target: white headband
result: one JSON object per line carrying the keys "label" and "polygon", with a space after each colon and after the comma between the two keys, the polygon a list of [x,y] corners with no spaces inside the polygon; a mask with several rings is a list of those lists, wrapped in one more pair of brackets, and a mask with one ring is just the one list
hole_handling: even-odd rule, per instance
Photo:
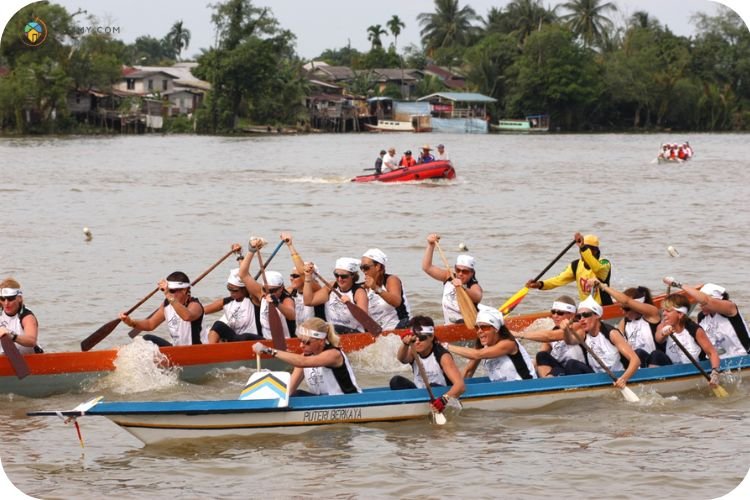
{"label": "white headband", "polygon": [[635,298],[631,299],[640,303],[645,303],[645,296],[637,298]]}
{"label": "white headband", "polygon": [[14,297],[18,295],[22,295],[22,293],[21,289],[11,288],[2,288],[0,291],[0,296],[5,297]]}
{"label": "white headband", "polygon": [[301,326],[297,327],[297,337],[303,337],[319,339],[326,339],[329,333],[319,331]]}
{"label": "white headband", "polygon": [[679,307],[674,307],[673,309],[685,315],[687,315],[688,311],[687,307],[683,306]]}
{"label": "white headband", "polygon": [[412,329],[413,333],[417,334],[426,335],[434,335],[434,327],[425,325],[425,326],[418,327],[418,329]]}
{"label": "white headband", "polygon": [[565,311],[563,312],[574,313],[576,312],[576,307],[575,305],[562,302],[555,301],[552,305],[552,310]]}
{"label": "white headband", "polygon": [[175,281],[167,281],[168,289],[183,289],[188,288],[191,286],[189,282]]}

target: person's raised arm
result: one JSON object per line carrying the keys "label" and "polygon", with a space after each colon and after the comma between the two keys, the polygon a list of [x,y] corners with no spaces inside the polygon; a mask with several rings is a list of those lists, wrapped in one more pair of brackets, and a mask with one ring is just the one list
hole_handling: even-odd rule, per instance
{"label": "person's raised arm", "polygon": [[609,285],[597,279],[589,279],[587,282],[590,289],[597,287],[608,294],[623,307],[630,308],[643,316],[647,322],[654,324],[660,322],[660,313],[658,308],[652,304],[641,302],[615,289]]}
{"label": "person's raised arm", "polygon": [[432,233],[427,236],[427,244],[422,262],[422,270],[431,277],[441,282],[447,281],[450,277],[450,273],[447,269],[433,265],[433,256],[435,248],[435,242],[439,240],[439,235]]}
{"label": "person's raised arm", "polygon": [[667,284],[677,288],[681,288],[686,294],[701,305],[709,307],[712,310],[724,316],[731,317],[735,316],[739,312],[736,304],[729,300],[718,299],[708,295],[693,286],[679,283],[670,277],[666,277],[662,280]]}
{"label": "person's raised arm", "polygon": [[249,294],[259,300],[263,294],[262,286],[256,281],[249,271],[252,260],[258,248],[252,244],[258,240],[253,239],[247,253],[240,264],[238,276],[243,282]]}
{"label": "person's raised arm", "polygon": [[306,262],[304,268],[303,302],[307,306],[315,306],[324,304],[328,299],[331,292],[327,287],[323,286],[316,289],[313,276],[314,274],[315,266],[313,262]]}

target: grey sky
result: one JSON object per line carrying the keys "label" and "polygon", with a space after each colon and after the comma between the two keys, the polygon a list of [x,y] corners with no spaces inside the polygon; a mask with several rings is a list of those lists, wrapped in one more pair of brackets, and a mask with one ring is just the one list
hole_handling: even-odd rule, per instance
{"label": "grey sky", "polygon": [[[380,24],[384,27],[393,14],[398,15],[406,25],[398,41],[400,48],[412,43],[420,45],[419,26],[415,17],[421,12],[434,12],[434,0],[379,0],[366,2],[359,0],[252,0],[255,6],[269,6],[282,26],[297,35],[297,51],[306,60],[318,55],[327,48],[340,48],[349,44],[362,52],[369,49],[366,30],[369,25]],[[208,48],[214,41],[214,30],[210,20],[212,9],[207,5],[218,0],[57,0],[72,13],[80,7],[99,18],[101,24],[119,26],[121,39],[130,44],[139,36],[148,35],[161,38],[175,21],[182,19],[192,35],[190,45],[183,57],[199,54],[201,48]],[[717,3],[706,0],[614,0],[620,11],[612,17],[615,22],[620,24],[635,11],[644,9],[677,34],[688,36],[695,32],[689,18],[696,12],[716,13]],[[485,16],[490,8],[505,6],[510,0],[461,0],[460,5],[471,5],[480,16]],[[28,2],[23,0],[3,0],[0,10],[0,23],[4,24],[13,12]],[[746,0],[721,0],[741,14],[747,22],[750,8]],[[564,2],[557,0],[543,0],[544,5],[555,5]],[[383,40],[386,46],[392,42],[389,34]]]}

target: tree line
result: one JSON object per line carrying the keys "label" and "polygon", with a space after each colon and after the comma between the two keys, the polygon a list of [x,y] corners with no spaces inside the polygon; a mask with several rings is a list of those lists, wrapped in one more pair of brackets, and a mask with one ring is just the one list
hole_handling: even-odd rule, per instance
{"label": "tree line", "polygon": [[[746,130],[750,125],[750,34],[741,19],[729,8],[719,7],[715,17],[700,13],[694,16],[695,36],[679,36],[646,12],[638,11],[618,26],[614,21],[619,12],[613,3],[600,0],[571,0],[552,9],[543,6],[540,0],[514,0],[481,16],[458,0],[434,0],[434,11],[419,14],[413,27],[395,15],[366,29],[371,48],[363,53],[349,46],[328,49],[314,59],[359,70],[355,79],[346,84],[350,93],[367,96],[378,95],[379,89],[367,70],[375,68],[422,69],[433,62],[466,76],[467,89],[499,99],[490,110],[493,119],[549,112],[553,125],[565,131],[674,129],[703,131]],[[0,45],[0,68],[8,68],[0,76],[0,130],[24,133],[66,131],[76,127],[67,111],[66,99],[72,90],[94,88],[105,91],[121,78],[123,65],[171,65],[189,48],[190,32],[178,19],[164,37],[141,36],[129,45],[106,33],[83,33],[75,27],[87,14],[81,11],[70,13],[58,4],[42,2],[26,6],[9,22]],[[221,133],[235,131],[245,123],[292,124],[305,117],[304,98],[309,92],[293,33],[282,28],[270,9],[256,6],[251,0],[227,0],[211,5],[216,43],[198,54],[195,75],[213,85],[195,119],[198,132]],[[39,16],[51,29],[44,45],[29,50],[17,37],[26,22]],[[426,77],[417,84],[417,97],[445,89],[437,77]],[[407,29],[420,29],[421,46],[410,45],[399,50],[398,37]],[[42,118],[41,125],[30,126],[24,116],[31,109]],[[387,86],[383,94],[401,98],[400,86]]]}

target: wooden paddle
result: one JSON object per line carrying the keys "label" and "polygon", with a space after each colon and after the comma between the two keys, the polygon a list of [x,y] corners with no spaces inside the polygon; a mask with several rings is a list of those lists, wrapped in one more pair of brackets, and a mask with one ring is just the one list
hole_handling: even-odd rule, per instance
{"label": "wooden paddle", "polygon": [[[411,351],[418,368],[419,373],[428,392],[430,403],[434,402],[436,399],[432,390],[427,374],[420,356],[416,350],[416,346],[413,342],[410,346]],[[442,412],[438,412],[431,404],[431,410],[434,422],[439,425],[444,425],[448,422],[445,416]]]}
{"label": "wooden paddle", "polygon": [[[682,351],[688,358],[692,363],[702,374],[706,379],[706,380],[710,382],[710,376],[694,357],[680,341],[676,338],[672,332],[668,334],[672,340]],[[729,395],[727,391],[720,385],[717,385],[717,387],[712,387],[712,390],[715,396],[720,397],[725,397]]]}
{"label": "wooden paddle", "polygon": [[[231,251],[226,255],[224,256],[201,275],[190,284],[193,286],[203,279],[204,277],[214,269],[230,255],[235,252]],[[132,328],[128,333],[131,338],[135,338],[142,331],[136,328]],[[157,308],[148,315],[147,318],[152,317],[159,309]]]}
{"label": "wooden paddle", "polygon": [[[517,292],[497,309],[505,315],[506,315],[512,311],[525,297],[529,291],[528,287],[525,286]],[[535,277],[533,281],[537,281],[555,264],[563,257],[576,242],[574,240],[569,244]]]}
{"label": "wooden paddle", "polygon": [[[80,345],[83,352],[88,351],[109,335],[121,321],[118,316],[118,318],[107,323],[83,340]],[[125,315],[129,315],[137,309],[157,292],[160,290],[158,286],[144,297],[136,304],[126,311]]]}
{"label": "wooden paddle", "polygon": [[[274,347],[278,350],[286,350],[286,343],[282,321],[279,310],[273,302],[268,302],[268,318]],[[258,258],[259,264],[261,268],[261,272],[267,295],[269,288],[261,255],[259,249],[256,253]],[[266,300],[264,296],[260,300]]]}
{"label": "wooden paddle", "polygon": [[[464,320],[464,324],[470,329],[474,329],[476,325],[477,308],[467,291],[463,286],[456,288],[457,300],[461,314]],[[438,242],[435,240],[435,245],[444,264],[452,280],[457,278],[452,268],[448,262]]]}
{"label": "wooden paddle", "polygon": [[[602,368],[610,377],[615,382],[617,381],[617,377],[604,362],[580,336],[570,327],[566,327],[566,331],[576,339],[579,343],[587,352]],[[628,387],[625,387],[620,390],[623,396],[627,401],[632,403],[639,402],[640,398]]]}
{"label": "wooden paddle", "polygon": [[16,375],[20,379],[25,378],[30,372],[27,364],[24,358],[19,351],[14,340],[7,334],[0,337],[0,341],[4,353],[8,359]]}
{"label": "wooden paddle", "polygon": [[[379,335],[382,331],[382,327],[370,316],[361,308],[351,301],[348,301],[343,303],[345,304],[354,318],[364,327],[366,331],[375,336]],[[328,282],[317,272],[313,271],[315,276],[331,291],[335,293],[340,299],[343,295],[333,286]]]}

